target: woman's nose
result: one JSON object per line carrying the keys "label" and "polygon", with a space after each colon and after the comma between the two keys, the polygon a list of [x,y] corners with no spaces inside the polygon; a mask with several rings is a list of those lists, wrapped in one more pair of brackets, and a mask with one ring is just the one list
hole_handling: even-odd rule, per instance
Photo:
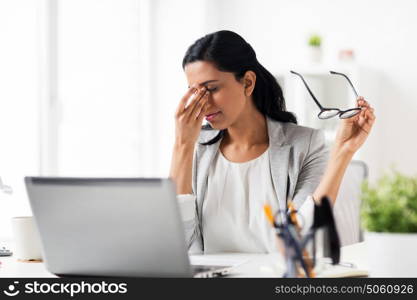
{"label": "woman's nose", "polygon": [[211,92],[209,92],[208,95],[208,103],[210,107],[213,106],[214,106],[214,101],[213,96]]}

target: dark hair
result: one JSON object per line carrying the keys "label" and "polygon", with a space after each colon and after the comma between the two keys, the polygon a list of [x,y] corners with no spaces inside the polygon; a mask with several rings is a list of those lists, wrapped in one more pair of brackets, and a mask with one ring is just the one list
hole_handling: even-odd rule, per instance
{"label": "dark hair", "polygon": [[[187,64],[197,61],[205,61],[212,62],[220,71],[231,72],[235,75],[236,80],[240,80],[249,69],[256,74],[256,80],[255,87],[252,93],[255,106],[262,114],[278,121],[297,123],[295,115],[290,112],[286,111],[285,101],[282,90],[278,83],[272,74],[261,65],[256,58],[256,54],[251,45],[244,40],[241,36],[231,31],[224,30],[205,35],[193,43],[188,49],[183,59],[182,65],[183,70]],[[221,130],[218,135],[202,145],[209,145],[217,142],[224,134],[225,130]],[[201,127],[203,130],[212,129],[210,125]]]}

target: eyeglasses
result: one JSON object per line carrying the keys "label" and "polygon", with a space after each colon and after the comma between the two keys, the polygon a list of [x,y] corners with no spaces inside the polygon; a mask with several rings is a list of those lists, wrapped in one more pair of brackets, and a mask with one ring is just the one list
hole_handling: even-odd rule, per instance
{"label": "eyeglasses", "polygon": [[[347,119],[353,117],[361,112],[362,108],[358,107],[345,110],[341,110],[337,108],[329,108],[323,107],[314,95],[302,75],[296,72],[291,70],[290,72],[300,77],[312,98],[319,108],[320,110],[318,117],[320,119],[329,119],[338,115],[342,119]],[[333,75],[338,75],[343,76],[347,80],[353,91],[357,99],[359,96],[350,79],[345,74],[333,71],[329,71]]]}

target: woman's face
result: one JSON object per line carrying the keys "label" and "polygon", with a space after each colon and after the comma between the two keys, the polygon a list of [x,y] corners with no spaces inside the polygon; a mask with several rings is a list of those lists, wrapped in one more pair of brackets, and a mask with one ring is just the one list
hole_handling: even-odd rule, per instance
{"label": "woman's face", "polygon": [[209,97],[206,109],[205,117],[212,127],[216,129],[223,129],[227,128],[237,120],[247,104],[248,100],[245,94],[245,89],[243,83],[237,81],[233,73],[219,71],[212,63],[204,61],[196,61],[185,66],[185,72],[189,86],[190,87],[202,88],[205,87],[209,90]]}

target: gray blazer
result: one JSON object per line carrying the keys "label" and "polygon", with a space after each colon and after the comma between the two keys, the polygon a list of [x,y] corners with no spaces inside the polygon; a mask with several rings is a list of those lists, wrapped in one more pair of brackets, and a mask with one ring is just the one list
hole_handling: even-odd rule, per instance
{"label": "gray blazer", "polygon": [[[312,194],[318,185],[324,172],[328,158],[328,150],[326,146],[323,133],[318,130],[289,123],[278,122],[267,117],[267,125],[269,140],[269,160],[272,180],[280,209],[286,212],[288,196],[294,201],[295,208],[299,209],[308,196]],[[219,147],[221,140],[211,145],[206,146],[199,144],[208,141],[218,134],[218,130],[202,130],[194,151],[192,175],[192,187],[193,193],[196,197],[196,212],[194,220],[185,225],[187,239],[190,253],[199,253],[204,252],[204,244],[202,222],[202,210],[204,198],[207,187],[209,168]]]}

